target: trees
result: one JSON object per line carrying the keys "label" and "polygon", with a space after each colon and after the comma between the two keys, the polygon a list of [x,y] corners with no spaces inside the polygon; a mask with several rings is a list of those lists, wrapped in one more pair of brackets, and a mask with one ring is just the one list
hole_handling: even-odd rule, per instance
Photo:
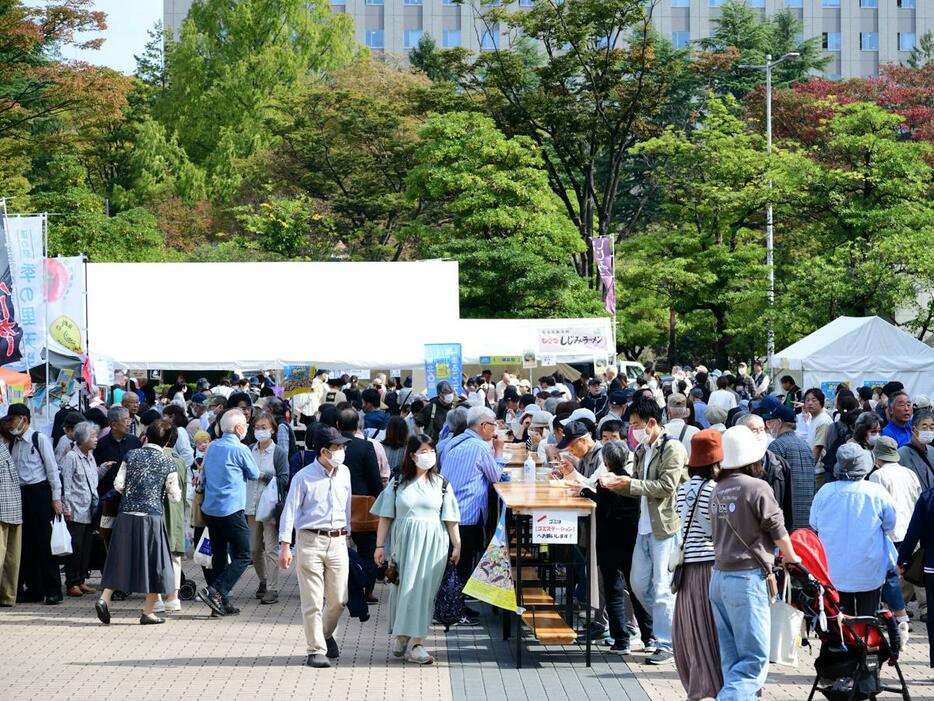
{"label": "trees", "polygon": [[934,31],[928,30],[919,38],[916,46],[912,49],[907,62],[909,66],[916,69],[931,65],[934,61]]}
{"label": "trees", "polygon": [[561,210],[561,204],[547,188],[548,177],[537,147],[526,137],[505,138],[489,117],[471,112],[456,112],[431,117],[419,133],[423,143],[418,147],[418,164],[407,177],[407,198],[424,208],[423,250],[430,256],[452,257],[460,262],[462,309],[463,316],[574,316],[599,313],[600,305],[596,295],[576,276],[568,261],[571,254],[580,252],[583,244]]}

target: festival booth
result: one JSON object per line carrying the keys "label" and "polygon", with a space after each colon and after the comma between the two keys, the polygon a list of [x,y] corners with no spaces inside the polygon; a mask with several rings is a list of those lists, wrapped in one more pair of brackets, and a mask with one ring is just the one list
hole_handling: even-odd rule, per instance
{"label": "festival booth", "polygon": [[931,394],[934,389],[934,349],[879,317],[866,317],[840,317],[812,333],[785,349],[775,354],[775,375],[792,374],[803,388],[818,387],[832,398],[839,383],[846,382],[853,389],[860,386],[880,386],[891,380],[899,380],[910,394]]}

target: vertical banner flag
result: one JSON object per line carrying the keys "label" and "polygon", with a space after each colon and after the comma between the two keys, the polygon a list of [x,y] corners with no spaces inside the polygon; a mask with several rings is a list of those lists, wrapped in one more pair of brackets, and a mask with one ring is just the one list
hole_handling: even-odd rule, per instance
{"label": "vertical banner flag", "polygon": [[85,269],[84,260],[80,257],[50,258],[45,260],[45,291],[48,304],[49,344],[50,350],[60,354],[81,357],[87,353],[86,340],[86,309],[85,298],[86,290]]}
{"label": "vertical banner flag", "polygon": [[5,219],[1,219],[3,228],[4,245],[0,246],[0,367],[9,367],[13,369],[22,369],[25,364],[22,360],[21,345],[23,332],[21,326],[17,323],[14,311],[14,303],[12,273],[6,242],[9,232]]}
{"label": "vertical banner flag", "polygon": [[46,334],[43,263],[44,218],[40,216],[27,217],[5,217],[4,227],[12,277],[16,317],[22,329],[22,339],[21,352],[25,360],[22,368],[27,370],[44,362],[42,355]]}
{"label": "vertical banner flag", "polygon": [[450,343],[448,344],[425,344],[425,367],[427,390],[429,398],[437,397],[437,382],[448,381],[458,396],[463,395],[462,376],[462,344]]}
{"label": "vertical banner flag", "polygon": [[502,508],[495,533],[474,571],[464,587],[464,594],[497,607],[514,612],[521,613],[517,605],[517,598],[513,580],[510,556],[507,545],[505,521],[505,507]]}
{"label": "vertical banner flag", "polygon": [[603,287],[603,297],[604,305],[608,313],[612,315],[616,315],[616,294],[613,257],[613,237],[592,237],[592,243],[594,259]]}

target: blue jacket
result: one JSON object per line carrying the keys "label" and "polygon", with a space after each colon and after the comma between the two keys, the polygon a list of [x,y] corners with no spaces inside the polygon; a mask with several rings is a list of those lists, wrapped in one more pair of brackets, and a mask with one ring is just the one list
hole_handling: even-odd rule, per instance
{"label": "blue jacket", "polygon": [[376,429],[381,431],[386,429],[390,417],[389,414],[381,410],[377,409],[375,410],[364,413],[364,429]]}
{"label": "blue jacket", "polygon": [[350,617],[357,618],[362,622],[366,622],[370,617],[366,600],[366,592],[367,578],[363,560],[356,550],[348,549],[349,566],[348,571],[348,597],[346,606]]}
{"label": "blue jacket", "polygon": [[924,550],[923,565],[925,569],[934,569],[934,487],[923,492],[917,502],[904,539],[901,544],[898,554],[898,565],[906,566],[919,542]]}

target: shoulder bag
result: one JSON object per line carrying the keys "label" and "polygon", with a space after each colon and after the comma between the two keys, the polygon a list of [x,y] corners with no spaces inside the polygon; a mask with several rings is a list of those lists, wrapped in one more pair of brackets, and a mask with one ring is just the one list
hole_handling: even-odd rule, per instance
{"label": "shoulder bag", "polygon": [[676,551],[673,566],[674,567],[670,567],[671,573],[671,580],[670,589],[672,593],[677,593],[681,586],[683,576],[684,552],[696,510],[701,497],[701,492],[706,486],[709,480],[704,480],[698,489],[696,494],[696,498],[691,510],[684,536],[680,548]]}
{"label": "shoulder bag", "polygon": [[740,541],[757,562],[765,575],[765,579],[770,602],[774,602],[778,596],[778,588],[776,576],[767,565],[749,546],[732,525],[728,519],[724,519],[732,532]]}

